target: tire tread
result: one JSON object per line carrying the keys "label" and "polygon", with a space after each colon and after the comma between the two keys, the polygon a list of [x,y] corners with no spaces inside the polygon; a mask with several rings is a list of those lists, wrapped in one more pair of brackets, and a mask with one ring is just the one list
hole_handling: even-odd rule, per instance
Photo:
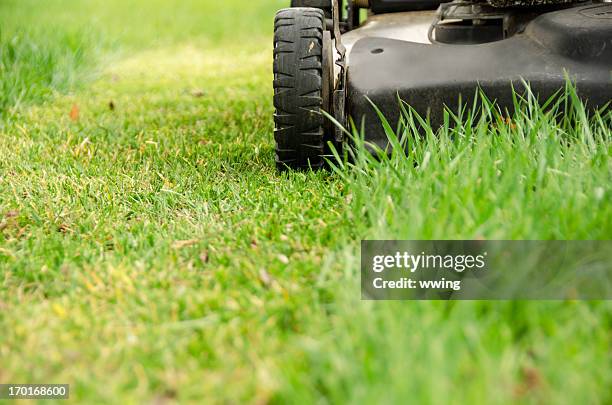
{"label": "tire tread", "polygon": [[324,117],[321,113],[322,103],[322,63],[323,33],[325,25],[325,16],[323,10],[311,8],[288,8],[278,12],[275,19],[273,63],[274,81],[274,106],[276,111],[274,115],[275,129],[274,134],[276,145],[276,165],[279,170],[292,169],[318,169],[324,167]]}

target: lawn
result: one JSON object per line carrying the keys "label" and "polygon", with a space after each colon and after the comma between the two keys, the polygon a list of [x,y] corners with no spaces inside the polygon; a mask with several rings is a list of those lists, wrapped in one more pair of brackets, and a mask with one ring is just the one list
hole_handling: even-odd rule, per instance
{"label": "lawn", "polygon": [[333,173],[277,173],[273,164],[271,38],[274,11],[289,3],[283,0],[165,1],[7,0],[0,3],[0,369],[0,383],[71,383],[71,400],[89,403],[193,402],[316,403],[413,402],[436,403],[610,403],[612,306],[609,302],[373,302],[359,300],[359,241],[365,238],[430,239],[610,239],[612,235],[610,116],[585,118],[580,103],[569,103],[567,120],[556,120],[527,101],[513,119],[458,125],[433,134],[406,133],[413,144],[406,157],[399,153],[383,159],[362,159]]}

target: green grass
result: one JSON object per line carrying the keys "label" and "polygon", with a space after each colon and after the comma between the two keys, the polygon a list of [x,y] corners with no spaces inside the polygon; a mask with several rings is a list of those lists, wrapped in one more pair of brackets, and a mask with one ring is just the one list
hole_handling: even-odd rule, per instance
{"label": "green grass", "polygon": [[[51,33],[43,32],[30,32],[20,29],[8,34],[0,32],[0,114],[5,118],[20,108],[22,104],[33,101],[40,102],[47,100],[56,92],[66,91],[75,86],[80,79],[89,56],[84,53],[89,51],[87,42],[82,33],[72,33],[57,31]],[[56,44],[62,44],[61,48]]]}
{"label": "green grass", "polygon": [[[331,254],[331,261],[345,265],[345,272],[325,271],[319,285],[335,292],[334,305],[320,304],[308,330],[325,331],[315,335],[303,334],[287,357],[280,397],[285,401],[316,402],[322,395],[334,403],[396,403],[400,402],[439,403],[449,401],[459,403],[608,403],[611,399],[605,387],[611,385],[610,356],[611,305],[607,302],[462,302],[446,303],[364,302],[355,305],[360,286],[355,273],[359,267],[359,248],[354,244]],[[556,99],[557,108],[541,109],[532,95],[517,101],[517,113],[509,121],[484,99],[484,112],[477,123],[467,114],[461,121],[449,114],[445,128],[422,135],[417,128],[427,124],[405,104],[399,131],[394,131],[384,118],[390,143],[396,147],[389,154],[375,148],[371,155],[360,136],[351,134],[356,145],[353,162],[336,162],[335,173],[347,184],[346,193],[351,203],[345,214],[361,239],[608,239],[612,233],[610,194],[610,114],[589,118],[570,87],[566,94]]]}
{"label": "green grass", "polygon": [[[358,245],[361,238],[609,239],[611,235],[610,180],[610,116],[586,120],[579,104],[571,104],[567,120],[558,122],[528,101],[510,123],[494,117],[475,126],[455,125],[421,139],[415,136],[409,110],[399,136],[409,143],[408,152],[373,159],[362,151],[354,164],[335,173],[291,173],[279,175],[274,170],[271,113],[271,26],[275,9],[285,6],[285,1],[134,1],[126,2],[52,1],[14,0],[0,4],[3,111],[0,136],[0,382],[70,382],[73,402],[197,402],[203,398],[224,402],[376,402],[609,403],[611,306],[606,302],[460,302],[456,303],[360,302]],[[6,56],[11,45],[21,57]]]}
{"label": "green grass", "polygon": [[480,95],[483,107],[478,119],[469,109],[460,117],[447,112],[443,128],[434,132],[424,119],[402,102],[402,119],[396,132],[381,114],[390,144],[395,145],[392,154],[386,154],[378,148],[371,154],[363,152],[367,145],[357,136],[358,150],[354,164],[342,165],[336,171],[350,187],[350,194],[354,201],[350,214],[362,228],[361,233],[380,240],[391,236],[397,239],[478,239],[607,239],[612,233],[612,210],[609,185],[611,170],[610,155],[612,115],[608,109],[590,117],[569,82],[566,92],[549,100],[541,107],[532,93],[515,97],[515,108],[518,112],[510,118],[500,112],[484,95]]}

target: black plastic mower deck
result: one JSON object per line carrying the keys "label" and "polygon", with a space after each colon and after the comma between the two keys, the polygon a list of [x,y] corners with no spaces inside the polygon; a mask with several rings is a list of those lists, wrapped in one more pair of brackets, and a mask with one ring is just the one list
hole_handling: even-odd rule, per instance
{"label": "black plastic mower deck", "polygon": [[530,22],[522,33],[501,41],[475,45],[428,45],[383,38],[364,38],[356,42],[350,53],[347,83],[348,113],[358,124],[364,119],[367,139],[384,147],[387,141],[378,118],[368,98],[381,109],[391,122],[397,122],[399,115],[398,95],[423,115],[428,115],[435,126],[442,123],[444,105],[457,112],[459,95],[463,102],[471,104],[478,86],[503,109],[512,110],[512,86],[520,91],[523,79],[529,83],[533,92],[544,100],[565,86],[568,75],[576,85],[579,94],[590,108],[601,108],[612,100],[612,4],[598,4],[547,13]]}

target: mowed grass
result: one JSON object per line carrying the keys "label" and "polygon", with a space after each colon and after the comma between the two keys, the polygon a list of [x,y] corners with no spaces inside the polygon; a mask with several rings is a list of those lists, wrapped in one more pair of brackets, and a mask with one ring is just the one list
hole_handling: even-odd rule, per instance
{"label": "mowed grass", "polygon": [[[609,239],[611,235],[610,182],[610,116],[584,119],[579,103],[568,109],[571,120],[558,122],[526,101],[523,112],[507,121],[492,117],[472,130],[469,122],[418,139],[406,113],[409,154],[377,159],[363,158],[335,173],[275,173],[273,159],[271,87],[271,27],[274,11],[285,6],[285,1],[120,1],[97,2],[52,0],[44,3],[20,0],[0,4],[2,83],[4,91],[0,146],[0,383],[71,383],[71,401],[116,403],[161,402],[361,402],[606,403],[611,400],[610,343],[612,308],[608,302],[537,302],[385,303],[360,301],[358,245],[361,238]],[[20,58],[5,56],[9,46],[15,46]]]}

